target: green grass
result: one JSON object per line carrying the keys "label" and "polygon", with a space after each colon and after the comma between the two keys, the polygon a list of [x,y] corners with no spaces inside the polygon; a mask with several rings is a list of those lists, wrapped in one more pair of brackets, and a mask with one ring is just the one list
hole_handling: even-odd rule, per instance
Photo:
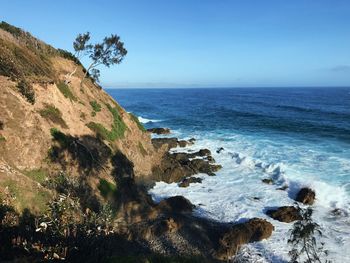
{"label": "green grass", "polygon": [[100,112],[101,110],[101,104],[99,104],[95,99],[94,101],[90,101],[90,104],[94,112]]}
{"label": "green grass", "polygon": [[22,211],[27,208],[33,209],[39,213],[45,211],[47,207],[46,205],[48,201],[49,201],[51,197],[49,192],[40,189],[31,191],[28,191],[27,186],[19,185],[17,181],[9,179],[2,183],[2,187],[8,187],[10,193],[15,197],[14,204],[18,211]]}
{"label": "green grass", "polygon": [[36,169],[32,170],[23,172],[29,177],[35,181],[41,184],[44,183],[48,175],[47,176],[47,171],[46,171],[42,169]]}
{"label": "green grass", "polygon": [[108,181],[104,179],[100,179],[99,183],[98,188],[101,194],[104,198],[107,198],[115,194],[117,189],[116,185],[111,183]]}
{"label": "green grass", "polygon": [[138,117],[131,113],[129,113],[129,114],[131,118],[137,125],[140,130],[144,132],[146,131],[145,127],[141,124],[138,118]]}
{"label": "green grass", "polygon": [[117,109],[108,104],[106,104],[106,105],[108,109],[112,114],[113,118],[112,128],[110,131],[103,126],[102,124],[93,122],[88,123],[87,125],[90,129],[96,133],[96,135],[100,137],[105,140],[112,141],[110,142],[117,140],[115,139],[123,138],[124,136],[125,131],[127,127],[126,125],[119,114]]}
{"label": "green grass", "polygon": [[60,91],[65,97],[70,99],[71,101],[75,101],[76,103],[77,99],[70,89],[68,85],[63,82],[59,82],[57,85],[57,86]]}
{"label": "green grass", "polygon": [[146,156],[147,154],[147,152],[143,146],[141,142],[139,142],[138,145],[140,151],[143,156]]}
{"label": "green grass", "polygon": [[62,114],[59,109],[54,106],[55,105],[45,104],[45,108],[41,109],[39,112],[42,117],[51,121],[56,124],[60,125],[63,128],[68,128],[67,124],[66,123],[63,119],[62,116]]}

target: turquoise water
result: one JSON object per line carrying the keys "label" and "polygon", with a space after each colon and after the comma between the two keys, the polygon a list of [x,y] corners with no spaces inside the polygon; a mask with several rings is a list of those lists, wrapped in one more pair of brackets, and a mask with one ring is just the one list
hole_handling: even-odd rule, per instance
{"label": "turquoise water", "polygon": [[[214,178],[201,175],[204,179],[203,184],[195,184],[188,188],[180,188],[175,184],[159,183],[150,191],[156,201],[171,195],[181,194],[190,199],[194,204],[202,204],[196,212],[199,216],[204,216],[223,221],[233,222],[256,216],[272,220],[263,213],[267,207],[293,204],[293,198],[300,187],[307,186],[315,188],[317,197],[314,215],[315,219],[324,227],[326,242],[330,250],[330,257],[335,262],[343,262],[350,261],[350,255],[343,251],[349,244],[350,174],[350,89],[342,88],[300,88],[296,89],[258,88],[241,89],[157,89],[107,90],[126,110],[137,114],[146,127],[170,127],[176,136],[183,138],[197,137],[197,142],[193,149],[206,147],[213,151],[214,159],[224,167]],[[257,245],[251,245],[251,249],[264,256],[266,262],[284,262],[288,259],[286,239],[290,225],[273,221],[276,230],[272,238]],[[273,177],[277,183],[273,186],[261,184],[261,178]],[[329,212],[336,208],[342,209],[343,217],[333,217]],[[286,192],[275,189],[284,185],[290,186]],[[226,150],[219,154],[214,151],[221,146]],[[252,201],[255,196],[262,198],[260,202]],[[277,242],[280,249],[275,249]]]}

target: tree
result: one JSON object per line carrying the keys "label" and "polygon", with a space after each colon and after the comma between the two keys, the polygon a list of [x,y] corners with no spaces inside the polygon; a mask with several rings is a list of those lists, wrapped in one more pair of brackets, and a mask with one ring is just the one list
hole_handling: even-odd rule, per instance
{"label": "tree", "polygon": [[[118,35],[112,35],[103,39],[102,43],[98,43],[93,45],[89,44],[90,38],[90,33],[88,32],[86,33],[78,35],[73,43],[73,45],[75,52],[75,56],[79,59],[87,55],[90,58],[91,62],[85,72],[80,84],[81,88],[85,79],[88,75],[95,81],[98,82],[100,75],[100,71],[97,67],[103,65],[109,67],[115,64],[120,64],[123,60],[128,51],[124,47],[124,43],[120,39]],[[66,77],[66,81],[75,73],[76,69]]]}
{"label": "tree", "polygon": [[313,210],[311,208],[303,209],[298,206],[297,207],[302,219],[294,223],[293,227],[290,232],[290,237],[288,241],[293,247],[289,254],[291,258],[291,263],[298,262],[302,262],[298,260],[301,258],[306,258],[305,263],[312,263],[314,262],[321,263],[323,262],[328,263],[331,261],[325,260],[326,261],[321,260],[321,254],[327,256],[328,252],[323,248],[325,243],[321,242],[318,244],[317,239],[322,237],[321,227],[317,223],[312,220],[312,214]]}

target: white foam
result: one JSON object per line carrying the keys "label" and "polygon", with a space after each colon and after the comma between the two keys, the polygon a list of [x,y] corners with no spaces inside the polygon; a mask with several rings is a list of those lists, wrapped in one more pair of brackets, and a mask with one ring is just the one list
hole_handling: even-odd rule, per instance
{"label": "white foam", "polygon": [[140,122],[144,124],[149,123],[161,122],[161,120],[149,119],[139,116],[138,119]]}
{"label": "white foam", "polygon": [[[337,174],[344,175],[349,166],[349,153],[336,154],[314,145],[307,145],[303,142],[288,139],[273,140],[237,134],[226,135],[224,139],[215,134],[196,134],[197,142],[192,146],[181,149],[186,151],[191,150],[196,151],[202,148],[210,149],[216,161],[224,167],[213,177],[200,175],[203,180],[202,184],[192,184],[187,188],[182,188],[175,184],[158,183],[149,191],[157,202],[166,197],[177,195],[183,195],[198,207],[195,212],[198,215],[225,222],[235,222],[255,217],[264,218],[271,222],[275,227],[273,234],[268,240],[247,245],[251,252],[262,255],[261,262],[285,262],[289,261],[288,252],[291,248],[287,245],[288,232],[292,225],[276,221],[266,216],[265,211],[270,207],[276,207],[293,204],[296,193],[302,186],[309,186],[316,190],[316,202],[314,206],[314,220],[323,227],[325,241],[330,253],[329,259],[333,262],[350,262],[350,250],[346,249],[350,246],[350,207],[349,196],[350,186],[341,184],[345,177],[334,176]],[[335,208],[341,208],[344,212],[342,217],[333,217],[329,212]],[[271,177],[275,180],[275,185],[262,184],[261,179]],[[285,191],[275,190],[282,185],[288,185],[289,189]],[[226,149],[218,154],[216,150],[222,146]]]}

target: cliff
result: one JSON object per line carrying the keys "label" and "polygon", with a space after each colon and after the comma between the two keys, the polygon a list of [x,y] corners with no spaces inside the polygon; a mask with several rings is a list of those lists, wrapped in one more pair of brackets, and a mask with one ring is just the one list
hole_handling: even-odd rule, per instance
{"label": "cliff", "polygon": [[[123,155],[133,164],[133,169],[136,177],[149,175],[152,170],[152,165],[156,164],[159,157],[151,143],[150,135],[146,132],[136,117],[128,113],[103,90],[100,86],[88,78],[80,88],[80,83],[85,69],[70,53],[53,48],[20,29],[7,24],[3,22],[0,26],[0,96],[1,100],[0,109],[1,134],[0,149],[0,193],[6,187],[17,194],[16,206],[22,211],[25,207],[39,211],[43,204],[47,201],[45,197],[50,194],[51,190],[45,188],[43,182],[55,177],[60,171],[64,171],[68,176],[78,179],[82,177],[92,189],[97,190],[91,192],[100,200],[101,196],[98,188],[102,179],[114,184],[113,178],[110,174],[114,168],[111,160],[116,153]],[[64,134],[71,142],[66,145],[61,141],[57,140],[53,131]],[[69,84],[65,83],[67,74],[75,71],[74,75],[69,80]],[[48,192],[43,196],[38,196],[41,192]]]}
{"label": "cliff", "polygon": [[171,197],[156,204],[147,193],[146,186],[155,181],[177,182],[183,188],[194,182],[201,182],[200,178],[190,178],[193,174],[204,173],[213,176],[222,166],[216,165],[208,148],[192,153],[168,153],[169,148],[182,147],[195,141],[180,141],[176,138],[151,139],[150,135],[139,122],[137,117],[127,112],[90,78],[80,85],[85,69],[77,59],[67,51],[56,49],[18,28],[2,22],[0,26],[0,241],[0,261],[41,262],[45,260],[65,260],[72,262],[206,262],[226,261],[233,256],[243,244],[269,238],[274,228],[270,222],[255,218],[239,224],[226,224],[196,217],[192,213],[194,206],[182,196]]}

